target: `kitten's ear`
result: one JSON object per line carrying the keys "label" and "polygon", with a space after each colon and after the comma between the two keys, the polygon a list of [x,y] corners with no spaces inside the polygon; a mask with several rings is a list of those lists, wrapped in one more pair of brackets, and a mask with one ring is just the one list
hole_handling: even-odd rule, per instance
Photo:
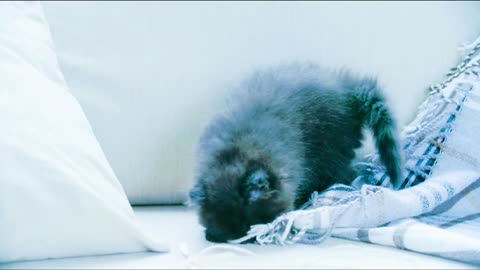
{"label": "kitten's ear", "polygon": [[198,181],[189,192],[189,197],[187,203],[187,205],[192,206],[200,206],[204,204],[205,198],[206,197],[205,194],[203,186],[201,185],[199,181]]}
{"label": "kitten's ear", "polygon": [[260,199],[265,197],[270,190],[270,186],[269,177],[267,173],[263,169],[259,169],[251,174],[246,180],[246,196],[249,202],[254,202]]}

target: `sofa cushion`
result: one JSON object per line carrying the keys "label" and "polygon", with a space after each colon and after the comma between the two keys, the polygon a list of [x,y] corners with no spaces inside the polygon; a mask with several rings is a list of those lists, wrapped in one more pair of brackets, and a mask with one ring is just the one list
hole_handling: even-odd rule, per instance
{"label": "sofa cushion", "polygon": [[15,261],[76,256],[136,252],[150,250],[167,251],[165,246],[150,239],[139,228],[132,209],[124,192],[105,156],[80,105],[70,93],[59,68],[49,30],[39,2],[0,2],[0,173],[0,263]]}

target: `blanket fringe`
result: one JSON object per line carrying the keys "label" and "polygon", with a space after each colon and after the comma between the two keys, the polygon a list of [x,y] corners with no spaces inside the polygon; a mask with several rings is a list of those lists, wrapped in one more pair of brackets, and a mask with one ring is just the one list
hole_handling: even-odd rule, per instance
{"label": "blanket fringe", "polygon": [[[344,196],[335,196],[336,200],[331,197],[322,196],[316,192],[313,193],[309,201],[302,207],[303,209],[289,212],[282,215],[269,224],[261,224],[252,226],[246,236],[238,239],[229,241],[231,244],[239,244],[254,238],[259,245],[272,244],[285,245],[295,243],[313,244],[322,242],[331,235],[336,223],[348,209],[350,204],[363,199],[364,197],[376,192],[378,189],[374,186],[360,190],[356,190],[348,185],[336,184],[324,192],[337,192]],[[320,217],[324,205],[333,206],[344,206],[335,210],[331,216],[327,216],[322,220],[323,224],[319,225],[314,223],[314,217]],[[301,220],[303,225],[299,227],[295,226],[295,222]]]}

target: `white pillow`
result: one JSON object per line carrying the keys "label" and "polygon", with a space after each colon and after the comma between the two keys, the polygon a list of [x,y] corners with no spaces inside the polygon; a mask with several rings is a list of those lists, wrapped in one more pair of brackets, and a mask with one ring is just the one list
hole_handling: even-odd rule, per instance
{"label": "white pillow", "polygon": [[0,263],[11,261],[132,252],[149,250],[166,251],[166,247],[147,238],[138,228],[132,209],[122,188],[104,155],[81,108],[73,96],[69,93],[58,65],[49,30],[40,4],[35,2],[0,2],[0,193]]}
{"label": "white pillow", "polygon": [[54,39],[58,49],[60,63],[73,93],[82,105],[107,156],[133,204],[182,202],[192,181],[194,148],[204,125],[218,108],[223,100],[225,87],[259,66],[298,60],[311,60],[327,66],[348,66],[358,71],[378,74],[401,125],[408,123],[414,115],[430,84],[443,78],[444,71],[457,62],[456,48],[461,42],[471,40],[477,33],[480,17],[476,13],[480,5],[473,2],[374,2],[370,3],[322,2],[171,2],[61,2],[53,1],[44,3]]}

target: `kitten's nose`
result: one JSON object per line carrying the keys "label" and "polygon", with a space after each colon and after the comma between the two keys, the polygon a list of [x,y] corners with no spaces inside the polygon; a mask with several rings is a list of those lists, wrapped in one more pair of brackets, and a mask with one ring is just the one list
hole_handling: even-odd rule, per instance
{"label": "kitten's nose", "polygon": [[251,191],[250,192],[249,200],[251,201],[255,201],[261,198],[264,193],[263,191],[256,189]]}

